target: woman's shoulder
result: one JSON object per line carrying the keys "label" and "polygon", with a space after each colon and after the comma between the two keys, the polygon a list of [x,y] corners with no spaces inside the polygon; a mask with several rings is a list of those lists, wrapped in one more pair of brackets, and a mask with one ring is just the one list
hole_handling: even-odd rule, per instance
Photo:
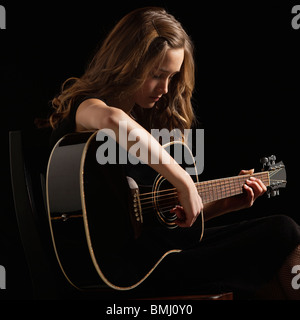
{"label": "woman's shoulder", "polygon": [[53,147],[59,139],[60,139],[65,135],[69,133],[72,133],[76,131],[76,114],[79,107],[82,103],[90,99],[96,99],[103,102],[104,100],[97,96],[93,95],[89,95],[87,96],[80,96],[75,99],[70,109],[70,112],[68,116],[58,123],[56,127],[53,130],[50,139],[50,146]]}

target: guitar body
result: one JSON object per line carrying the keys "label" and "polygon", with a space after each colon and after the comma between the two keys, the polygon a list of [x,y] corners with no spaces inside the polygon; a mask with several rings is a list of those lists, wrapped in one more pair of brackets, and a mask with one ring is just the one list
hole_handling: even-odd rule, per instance
{"label": "guitar body", "polygon": [[[102,142],[96,141],[96,133],[87,132],[70,134],[62,138],[53,149],[49,161],[47,173],[47,202],[51,234],[57,258],[62,271],[69,282],[78,289],[93,289],[107,286],[119,290],[128,290],[134,288],[144,281],[167,255],[180,252],[184,247],[200,240],[203,232],[202,215],[191,229],[177,228],[174,222],[175,216],[169,214],[170,209],[176,205],[177,201],[170,202],[167,197],[160,197],[162,191],[172,188],[170,184],[148,166],[140,164],[136,165],[105,164],[101,165],[96,161],[96,152]],[[172,148],[182,147],[187,148],[184,144],[175,142],[165,146],[171,154]],[[188,149],[186,153],[192,155]],[[197,182],[197,174],[194,181]]]}
{"label": "guitar body", "polygon": [[[176,189],[147,165],[140,163],[136,165],[112,163],[99,165],[96,155],[105,142],[97,140],[97,132],[67,134],[55,145],[50,156],[47,171],[46,188],[49,222],[54,248],[58,262],[65,277],[74,287],[84,290],[107,287],[119,290],[130,290],[140,285],[169,254],[175,254],[199,242],[203,234],[203,211],[191,228],[179,228],[175,223],[176,216],[169,211],[178,204]],[[182,142],[175,141],[163,146],[184,168],[192,167],[195,173],[193,177],[198,192],[202,199],[203,204],[244,193],[243,185],[250,175],[243,175],[207,181],[199,182],[192,153],[188,147]],[[276,156],[261,159],[263,166],[262,172],[251,174],[259,179],[268,187],[267,196],[273,196],[279,193],[278,189],[286,186],[286,172],[283,162],[275,163]],[[124,153],[116,143],[116,159],[119,159],[118,152]]]}

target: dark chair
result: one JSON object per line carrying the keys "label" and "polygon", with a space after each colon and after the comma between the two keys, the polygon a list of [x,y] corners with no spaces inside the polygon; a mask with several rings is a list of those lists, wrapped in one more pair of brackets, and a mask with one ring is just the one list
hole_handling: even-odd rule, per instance
{"label": "dark chair", "polygon": [[[49,130],[39,130],[32,132],[27,132],[13,131],[9,133],[10,165],[14,204],[18,227],[24,251],[30,274],[33,291],[33,298],[38,299],[68,299],[73,298],[77,299],[100,298],[126,298],[127,296],[123,293],[119,293],[108,288],[100,292],[81,292],[72,287],[65,278],[62,273],[56,260],[55,253],[52,244],[51,236],[48,221],[45,197],[45,181],[48,159],[50,154],[49,141]],[[156,299],[222,300],[229,300],[233,298],[231,293],[208,295],[200,295],[153,298]],[[140,297],[136,297],[129,294],[128,297],[133,299],[138,298],[147,298],[147,295]]]}
{"label": "dark chair", "polygon": [[11,131],[9,135],[10,163],[11,179],[15,211],[21,240],[30,274],[34,298],[45,299],[58,298],[65,284],[59,273],[58,266],[55,265],[55,258],[54,251],[52,247],[50,232],[47,223],[47,217],[45,203],[45,177],[47,164],[49,153],[47,132],[43,131],[31,133],[22,133],[19,131]]}

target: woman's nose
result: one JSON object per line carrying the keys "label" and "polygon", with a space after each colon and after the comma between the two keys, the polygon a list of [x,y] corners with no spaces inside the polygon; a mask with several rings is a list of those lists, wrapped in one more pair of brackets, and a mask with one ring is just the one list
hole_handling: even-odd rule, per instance
{"label": "woman's nose", "polygon": [[165,94],[168,93],[168,88],[169,82],[168,78],[166,79],[164,79],[160,82],[159,87],[161,94]]}

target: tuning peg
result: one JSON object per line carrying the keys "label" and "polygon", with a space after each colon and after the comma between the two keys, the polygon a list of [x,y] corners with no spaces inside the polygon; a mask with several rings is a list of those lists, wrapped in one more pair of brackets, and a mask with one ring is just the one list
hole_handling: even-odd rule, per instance
{"label": "tuning peg", "polygon": [[271,164],[271,165],[275,165],[276,157],[275,155],[271,155],[269,158],[269,160]]}
{"label": "tuning peg", "polygon": [[264,164],[269,162],[269,159],[266,157],[264,157],[260,159],[260,162],[263,166]]}
{"label": "tuning peg", "polygon": [[264,167],[266,163],[267,164],[269,161],[270,160],[266,157],[264,157],[260,159],[260,163],[263,164]]}
{"label": "tuning peg", "polygon": [[268,188],[267,193],[268,198],[274,197],[279,195],[279,190],[277,189],[269,189]]}
{"label": "tuning peg", "polygon": [[276,195],[276,191],[274,190],[268,190],[267,193],[268,198],[275,197]]}
{"label": "tuning peg", "polygon": [[268,157],[264,157],[260,159],[260,163],[263,165],[262,170],[262,171],[267,170],[268,170],[268,169],[270,165],[270,161]]}
{"label": "tuning peg", "polygon": [[271,197],[275,197],[277,194],[277,190],[272,190],[271,193]]}
{"label": "tuning peg", "polygon": [[265,167],[268,171],[269,170],[271,166],[275,166],[276,156],[274,155],[269,156],[271,157],[264,157],[260,159],[260,163],[263,165],[263,169],[265,169]]}

